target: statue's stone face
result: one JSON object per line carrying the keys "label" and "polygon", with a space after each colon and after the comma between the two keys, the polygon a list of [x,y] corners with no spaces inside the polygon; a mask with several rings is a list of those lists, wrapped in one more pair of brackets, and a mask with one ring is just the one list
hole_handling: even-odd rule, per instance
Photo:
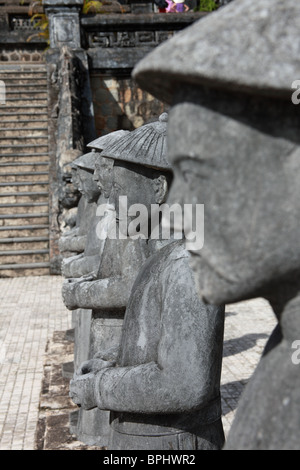
{"label": "statue's stone face", "polygon": [[186,89],[184,95],[189,98],[183,101],[180,96],[169,114],[168,137],[169,158],[173,165],[175,177],[168,202],[195,203],[204,204],[205,218],[205,239],[203,249],[192,254],[191,263],[195,271],[200,295],[211,303],[227,303],[262,295],[275,288],[277,283],[291,278],[300,267],[300,227],[299,223],[300,211],[300,148],[299,113],[291,103],[283,100],[260,100],[248,97],[239,97],[235,102],[234,97],[223,98],[220,93],[213,96],[199,96],[199,91],[191,90],[190,95]]}
{"label": "statue's stone face", "polygon": [[95,164],[94,179],[98,187],[102,192],[106,198],[109,198],[112,189],[113,181],[113,170],[114,162],[112,159],[99,156],[97,159]]}
{"label": "statue's stone face", "polygon": [[78,178],[79,182],[78,187],[79,190],[86,198],[88,202],[96,202],[99,197],[101,193],[100,189],[98,187],[93,178],[93,172],[86,170],[82,168],[80,168],[76,171],[78,171]]}
{"label": "statue's stone face", "polygon": [[80,184],[79,181],[78,171],[77,168],[72,168],[71,173],[71,180],[73,185],[76,190],[78,190],[79,184]]}
{"label": "statue's stone face", "polygon": [[161,191],[162,182],[161,181],[162,176],[157,172],[142,166],[123,162],[116,160],[114,166],[114,180],[110,200],[111,203],[115,205],[116,215],[119,220],[124,216],[124,205],[120,198],[126,195],[126,202],[128,221],[129,222],[137,217],[137,212],[134,208],[135,203],[143,206],[143,214],[141,214],[145,228],[151,215],[151,204],[157,204],[158,200],[158,195]]}

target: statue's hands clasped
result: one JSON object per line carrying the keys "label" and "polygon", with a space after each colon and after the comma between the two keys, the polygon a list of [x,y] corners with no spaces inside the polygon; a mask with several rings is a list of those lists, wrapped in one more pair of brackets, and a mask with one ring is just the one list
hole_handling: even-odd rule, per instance
{"label": "statue's hands clasped", "polygon": [[69,395],[73,402],[84,409],[89,410],[96,407],[96,402],[94,390],[95,377],[95,373],[90,373],[81,375],[74,377],[70,382],[70,390]]}
{"label": "statue's hands clasped", "polygon": [[104,368],[110,367],[114,367],[115,365],[115,361],[108,361],[100,359],[91,359],[82,363],[77,373],[77,376],[93,373],[95,374]]}
{"label": "statue's hands clasped", "polygon": [[97,405],[95,397],[95,378],[97,373],[106,368],[113,367],[115,366],[115,361],[108,361],[100,359],[92,359],[88,361],[85,361],[80,367],[78,371],[74,374],[73,378],[70,382],[70,390],[69,395],[73,402],[84,409],[88,410],[96,407]]}
{"label": "statue's hands clasped", "polygon": [[85,289],[83,288],[90,285],[88,283],[93,281],[97,279],[97,275],[93,272],[88,274],[84,275],[79,278],[72,278],[66,279],[63,284],[62,291],[62,295],[64,303],[69,310],[73,310],[79,308],[78,302],[77,298],[80,297],[80,292],[78,293],[79,288]]}

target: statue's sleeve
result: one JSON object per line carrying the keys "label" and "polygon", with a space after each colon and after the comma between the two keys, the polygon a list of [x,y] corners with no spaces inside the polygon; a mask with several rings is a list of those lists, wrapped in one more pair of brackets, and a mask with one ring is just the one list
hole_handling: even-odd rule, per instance
{"label": "statue's sleeve", "polygon": [[129,367],[118,367],[104,369],[97,374],[95,380],[95,394],[98,408],[123,412],[150,413],[169,413],[195,410],[207,404],[215,395],[214,384],[220,379],[223,332],[223,320],[224,308],[213,307],[205,305],[200,301],[196,293],[193,277],[186,258],[174,262],[166,275],[162,280],[164,286],[161,292],[161,327],[156,360],[151,362]]}
{"label": "statue's sleeve", "polygon": [[77,236],[69,237],[69,240],[65,240],[63,244],[63,248],[67,251],[72,251],[80,253],[84,251],[86,245],[87,237],[86,235],[80,235],[82,236]]}
{"label": "statue's sleeve", "polygon": [[[77,277],[75,270],[71,270],[72,267],[84,266],[89,268],[77,272],[81,275],[88,274],[100,268],[102,278],[92,281],[65,284],[64,289],[64,297],[67,301],[67,305],[72,308],[96,309],[123,308],[127,304],[133,284],[139,271],[145,260],[145,255],[137,243],[133,243],[125,239],[122,245],[119,240],[109,240],[110,247],[105,253],[105,257],[99,258],[91,256],[86,257],[71,264],[68,272],[63,270],[64,277]],[[103,271],[108,268],[108,272]],[[119,262],[120,258],[122,262]]]}
{"label": "statue's sleeve", "polygon": [[100,263],[100,255],[87,256],[82,253],[80,257],[76,257],[68,258],[63,262],[62,268],[62,272],[65,278],[80,278],[80,277],[91,273],[95,273],[98,271]]}
{"label": "statue's sleeve", "polygon": [[127,304],[132,282],[131,279],[119,276],[118,277],[112,278],[101,279],[90,282],[91,281],[86,282],[74,283],[70,285],[65,284],[65,294],[71,303],[72,308],[97,309],[123,308]]}

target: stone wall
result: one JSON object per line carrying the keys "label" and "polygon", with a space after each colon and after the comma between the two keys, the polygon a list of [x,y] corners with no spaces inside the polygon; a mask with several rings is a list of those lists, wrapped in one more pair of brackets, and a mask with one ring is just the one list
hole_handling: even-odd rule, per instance
{"label": "stone wall", "polygon": [[91,84],[97,135],[101,136],[113,131],[121,129],[132,130],[155,118],[168,109],[165,105],[146,92],[141,90],[131,77],[131,71],[139,60],[160,44],[171,37],[178,31],[194,22],[206,14],[200,13],[190,13],[185,15],[169,14],[162,14],[146,11],[142,14],[134,13],[85,16],[80,19],[83,32],[82,38],[89,59]]}
{"label": "stone wall", "polygon": [[157,100],[151,95],[140,89],[130,77],[107,76],[97,72],[91,72],[91,85],[93,96],[93,100],[96,130],[98,137],[119,129],[132,130],[155,118],[166,110],[164,104]]}
{"label": "stone wall", "polygon": [[[43,0],[44,11],[49,19],[50,48],[44,55],[47,44],[42,38],[36,37],[28,42],[28,38],[36,31],[28,16],[29,0],[25,0],[23,6],[18,5],[19,0],[0,0],[0,61],[8,63],[21,62],[32,63],[46,61],[48,72],[49,161],[50,161],[49,185],[50,195],[49,222],[50,272],[57,275],[60,271],[60,256],[58,242],[62,232],[69,226],[74,207],[69,204],[68,191],[69,185],[64,170],[75,155],[86,152],[86,144],[95,138],[119,129],[132,130],[156,118],[167,110],[165,105],[146,92],[139,88],[131,77],[132,70],[139,60],[156,47],[179,31],[188,26],[205,14],[201,13],[175,14],[159,14],[155,9],[155,4],[150,0],[121,1],[123,14],[119,12],[121,6],[111,2],[110,13],[95,15],[81,15],[83,0]],[[63,89],[60,79],[62,71],[62,63],[60,59],[63,48],[67,48],[71,58],[68,78]],[[76,119],[77,113],[81,117],[79,125]],[[80,71],[79,77],[75,76],[75,70]],[[82,83],[79,87],[74,86],[75,82]],[[66,98],[70,99],[66,106]]]}
{"label": "stone wall", "polygon": [[[20,0],[0,0],[0,62],[29,62],[37,63],[44,62],[44,51],[46,47],[46,42],[41,38],[36,36],[29,41],[28,38],[39,32],[34,23],[28,15],[29,0],[24,0],[21,6]],[[42,11],[40,9],[36,11]]]}

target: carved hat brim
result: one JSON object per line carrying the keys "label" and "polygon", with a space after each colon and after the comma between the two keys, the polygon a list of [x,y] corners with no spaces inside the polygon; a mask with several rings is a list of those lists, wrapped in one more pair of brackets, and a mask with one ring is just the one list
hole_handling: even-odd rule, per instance
{"label": "carved hat brim", "polygon": [[72,162],[73,165],[76,165],[77,169],[78,168],[84,169],[88,171],[93,171],[95,170],[96,152],[90,152],[83,155]]}
{"label": "carved hat brim", "polygon": [[283,98],[291,97],[291,88],[293,81],[300,78],[300,2],[293,0],[234,0],[233,2],[207,15],[159,46],[138,63],[133,72],[133,77],[140,87],[166,103],[172,104],[175,90],[188,84],[213,87],[229,91],[237,91]]}
{"label": "carved hat brim", "polygon": [[171,170],[171,166],[167,158],[167,123],[168,117],[167,113],[163,113],[159,118],[159,120],[139,127],[111,145],[105,147],[101,155],[105,157],[132,163],[161,170]]}
{"label": "carved hat brim", "polygon": [[105,135],[98,138],[94,140],[87,145],[88,148],[91,148],[96,150],[100,150],[102,151],[103,149],[117,140],[123,137],[131,131],[125,130],[118,130]]}

